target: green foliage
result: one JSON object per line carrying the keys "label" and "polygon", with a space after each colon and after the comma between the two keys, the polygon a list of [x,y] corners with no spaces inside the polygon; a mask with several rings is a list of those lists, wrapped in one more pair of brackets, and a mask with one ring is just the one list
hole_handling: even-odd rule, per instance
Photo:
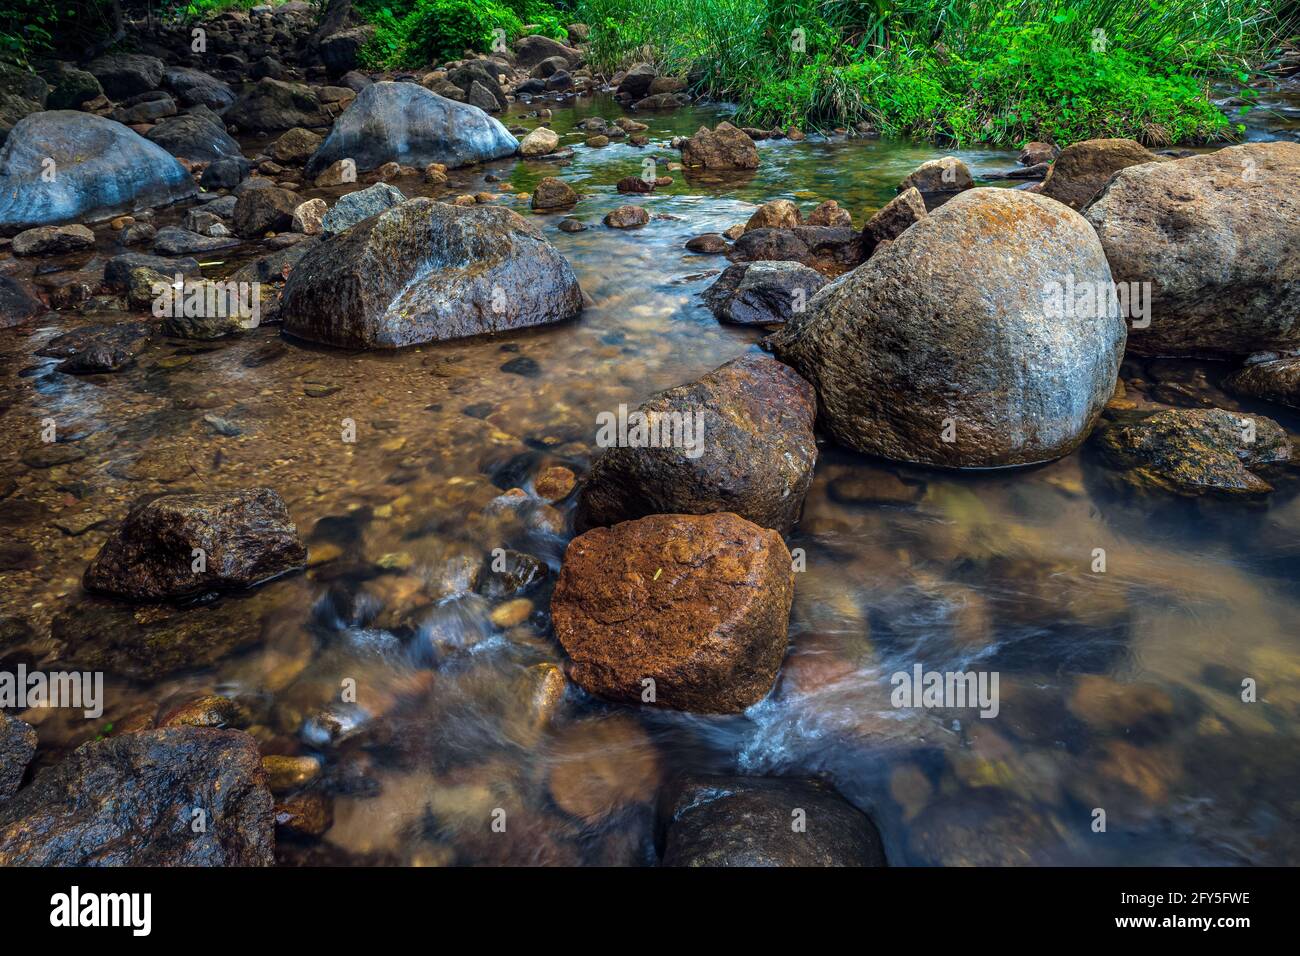
{"label": "green foliage", "polygon": [[1208,99],[1209,83],[1261,59],[1296,23],[1279,21],[1267,0],[691,0],[579,0],[575,16],[592,27],[590,60],[607,73],[638,59],[690,77],[695,91],[740,102],[740,120],[757,125],[842,125],[866,119],[885,132],[919,135],[961,144],[1022,142],[1033,137],[1063,142],[1091,136],[1126,136],[1154,144],[1205,140],[1225,134],[1228,124]]}
{"label": "green foliage", "polygon": [[497,30],[502,30],[507,41],[522,35],[525,23],[536,26],[538,31],[558,39],[568,35],[560,23],[560,15],[548,4],[534,0],[369,0],[358,8],[360,13],[377,27],[375,37],[362,53],[363,61],[373,68],[420,68],[441,61],[461,57],[467,49],[482,52],[490,51]]}

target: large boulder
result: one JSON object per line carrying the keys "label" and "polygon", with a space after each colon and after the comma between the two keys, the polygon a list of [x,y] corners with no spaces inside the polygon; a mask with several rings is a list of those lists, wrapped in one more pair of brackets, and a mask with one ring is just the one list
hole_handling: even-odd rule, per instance
{"label": "large boulder", "polygon": [[1272,486],[1251,469],[1291,459],[1291,444],[1284,429],[1269,418],[1216,408],[1202,409],[1164,409],[1139,420],[1115,422],[1100,432],[1094,442],[1104,462],[1116,470],[1120,479],[1135,488],[1191,497],[1208,494],[1226,497],[1258,496],[1272,492]]}
{"label": "large boulder", "polygon": [[797,313],[804,311],[812,298],[829,281],[822,274],[796,261],[761,261],[736,263],[727,268],[703,294],[705,303],[720,321],[744,325],[781,325]]}
{"label": "large boulder", "polygon": [[823,783],[793,779],[700,776],[682,779],[663,802],[663,866],[716,867],[872,867],[887,865],[880,835],[871,820]]}
{"label": "large boulder", "polygon": [[291,129],[295,127],[321,127],[330,125],[332,118],[319,99],[318,94],[311,87],[264,78],[244,92],[228,109],[224,116],[227,123],[236,125],[242,132],[265,132]]}
{"label": "large boulder", "polygon": [[654,444],[636,441],[631,416],[627,444],[611,445],[595,460],[581,487],[576,522],[579,530],[659,513],[705,514],[727,510],[761,526],[788,533],[797,520],[811,479],[817,455],[813,426],[816,411],[814,391],[792,369],[763,354],[749,354],[725,364],[695,382],[658,393],[636,411],[650,424]]}
{"label": "large boulder", "polygon": [[[198,190],[185,168],[167,151],[119,123],[92,114],[74,111],[47,111],[28,116],[16,126],[0,152],[0,233],[11,234],[33,226],[99,219],[187,199]],[[44,176],[51,159],[56,176]]]}
{"label": "large boulder", "polygon": [[705,126],[681,145],[681,162],[685,168],[700,167],[712,170],[732,170],[755,169],[759,166],[758,152],[753,140],[741,130],[726,122],[722,122],[712,131]]}
{"label": "large boulder", "polygon": [[367,24],[337,32],[325,38],[319,45],[320,58],[330,76],[339,77],[355,69],[358,65],[360,52],[375,34],[375,26]]}
{"label": "large boulder", "polygon": [[419,198],[395,207],[321,243],[298,263],[285,287],[281,309],[285,330],[298,337],[335,346],[391,348],[555,322],[575,317],[582,309],[582,295],[571,265],[521,217],[502,206],[461,207]]}
{"label": "large boulder", "polygon": [[729,512],[704,515],[656,515],[588,531],[569,542],[551,604],[555,633],[571,660],[569,672],[574,681],[593,694],[623,703],[640,703],[705,713],[735,713],[761,701],[773,685],[785,652],[789,612],[793,595],[791,556],[777,532],[761,528]]}
{"label": "large boulder", "polygon": [[1297,348],[1300,339],[1300,143],[1280,142],[1246,144],[1179,160],[1133,166],[1119,172],[1084,214],[1097,231],[1117,283],[1150,283],[1149,315],[1131,329],[1130,346],[1140,353],[1227,356]]}
{"label": "large boulder", "polygon": [[1019,191],[979,188],[965,191],[914,224],[865,263],[821,291],[804,313],[770,338],[777,356],[793,365],[817,389],[821,422],[839,442],[853,449],[901,461],[953,467],[993,467],[1034,463],[1065,455],[1084,440],[1114,389],[1127,330],[1112,297],[1101,295],[1077,307],[1074,293],[1082,288],[1102,292],[1112,287],[1111,273],[1097,238],[1081,215],[1052,200]]}
{"label": "large boulder", "polygon": [[306,551],[282,498],[269,488],[239,491],[164,495],[135,506],[114,534],[104,544],[84,573],[86,589],[136,601],[161,600],[214,591],[246,589],[305,566]]}
{"label": "large boulder", "polygon": [[371,170],[390,161],[421,168],[436,162],[451,168],[483,162],[514,154],[519,144],[501,123],[474,106],[444,98],[415,83],[378,82],[364,89],[339,118],[324,143],[306,166],[307,176],[314,176],[339,159],[354,158],[358,170]]}
{"label": "large boulder", "polygon": [[[273,803],[255,739],[241,731],[188,727],[180,727],[125,734],[84,744],[58,764],[40,773],[31,785],[0,806],[0,866],[268,866],[274,863]],[[203,827],[196,827],[196,811],[202,811]]]}
{"label": "large boulder", "polygon": [[86,68],[99,82],[107,96],[115,100],[124,100],[137,95],[158,89],[162,83],[166,70],[164,62],[156,57],[139,54],[123,53],[103,56],[92,61]]}
{"label": "large boulder", "polygon": [[175,156],[196,162],[209,163],[223,158],[242,157],[239,145],[224,129],[199,116],[191,115],[182,115],[168,119],[152,128],[146,135],[148,140],[162,147]]}
{"label": "large boulder", "polygon": [[1123,169],[1161,159],[1131,139],[1096,139],[1075,143],[1065,148],[1055,160],[1042,185],[1040,194],[1064,203],[1077,210],[1081,210],[1098,195],[1114,175]]}

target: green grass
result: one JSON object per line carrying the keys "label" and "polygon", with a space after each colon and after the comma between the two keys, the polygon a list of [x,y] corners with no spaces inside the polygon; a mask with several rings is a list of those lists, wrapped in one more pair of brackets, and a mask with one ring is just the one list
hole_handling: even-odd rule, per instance
{"label": "green grass", "polygon": [[[593,27],[591,60],[607,72],[642,58],[691,77],[695,91],[740,103],[739,121],[757,125],[843,126],[866,120],[885,133],[915,135],[962,145],[981,143],[1012,144],[1036,138],[1062,142],[1097,136],[1125,136],[1155,145],[1206,141],[1232,134],[1232,125],[1207,99],[1210,83],[1259,61],[1294,24],[1281,22],[1260,0],[755,0],[579,0],[576,17]],[[797,27],[802,44],[791,43]]]}
{"label": "green grass", "polygon": [[498,36],[510,41],[523,34],[525,25],[535,26],[539,32],[561,40],[567,36],[559,12],[540,0],[363,0],[357,7],[359,13],[377,27],[375,37],[363,52],[363,61],[372,68],[422,68],[437,62],[461,57],[466,50],[489,52]]}

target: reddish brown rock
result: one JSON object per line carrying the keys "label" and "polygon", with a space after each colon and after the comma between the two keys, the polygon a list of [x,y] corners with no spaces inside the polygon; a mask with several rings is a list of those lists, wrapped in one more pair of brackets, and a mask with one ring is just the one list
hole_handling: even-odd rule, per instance
{"label": "reddish brown rock", "polygon": [[790,200],[780,199],[766,202],[758,208],[745,225],[745,232],[766,228],[793,228],[802,224],[802,219],[798,206]]}
{"label": "reddish brown rock", "polygon": [[760,701],[772,687],[785,652],[789,612],[793,595],[791,557],[779,535],[728,512],[705,515],[657,515],[587,532],[570,542],[551,604],[556,635],[571,659],[570,677],[593,694],[623,703],[649,703],[647,679],[653,681],[654,705],[704,713],[736,713]]}
{"label": "reddish brown rock", "polygon": [[868,258],[884,242],[894,240],[913,224],[927,215],[924,199],[916,188],[909,188],[894,198],[872,216],[863,230],[863,253]]}
{"label": "reddish brown rock", "polygon": [[806,221],[807,225],[835,227],[852,227],[852,215],[840,206],[836,200],[826,200],[817,206],[809,215]]}

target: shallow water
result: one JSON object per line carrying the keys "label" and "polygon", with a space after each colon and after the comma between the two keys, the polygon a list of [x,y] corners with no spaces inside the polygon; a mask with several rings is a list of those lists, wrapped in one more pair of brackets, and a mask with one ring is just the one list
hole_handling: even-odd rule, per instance
{"label": "shallow water", "polygon": [[[929,146],[871,140],[760,143],[762,167],[751,177],[703,186],[682,178],[651,196],[618,197],[612,185],[654,155],[665,166],[677,152],[619,145],[587,150],[571,127],[587,114],[620,115],[608,100],[557,110],[553,125],[577,151],[570,165],[508,161],[454,174],[447,195],[488,190],[528,215],[513,195],[556,173],[585,195],[574,214],[592,228],[570,235],[543,217],[547,237],[571,260],[592,303],[573,324],[385,353],[351,353],[307,346],[266,327],[218,344],[157,340],[128,371],[89,378],[61,374],[35,351],[56,334],[88,320],[69,315],[0,334],[0,419],[4,426],[0,530],[26,553],[8,552],[0,612],[31,625],[0,657],[52,666],[96,652],[113,661],[106,714],[96,723],[38,711],[42,760],[199,693],[229,694],[245,705],[264,753],[319,754],[335,824],[319,841],[281,840],[283,863],[653,863],[653,805],[660,785],[683,770],[825,776],[877,822],[891,863],[1033,862],[1095,864],[1293,863],[1298,861],[1300,657],[1296,657],[1300,508],[1294,471],[1274,476],[1278,491],[1258,505],[1131,498],[1084,451],[1043,467],[976,476],[877,463],[824,442],[802,520],[788,543],[808,556],[797,582],[788,656],[773,694],[742,716],[720,718],[606,706],[570,685],[560,702],[546,697],[564,657],[549,632],[548,591],[568,538],[568,506],[512,508],[493,500],[554,463],[582,472],[593,452],[596,415],[696,377],[756,345],[757,331],[719,326],[698,298],[726,260],[684,252],[686,238],[739,223],[765,199],[838,200],[860,225],[917,163],[942,154]],[[309,572],[164,618],[199,628],[213,663],[162,674],[150,656],[105,649],[114,634],[137,635],[158,617],[85,597],[79,575],[133,498],[143,493],[256,486],[278,489],[313,551]],[[927,670],[992,669],[1000,674],[1000,714],[895,709],[888,678],[919,663]],[[1243,406],[1216,387],[1229,368],[1209,363],[1129,360],[1122,373],[1134,402]],[[553,573],[508,620],[490,618],[500,599],[464,593],[465,576],[497,547],[539,556]],[[717,120],[719,110],[642,115],[656,144]],[[600,216],[628,200],[646,206],[655,218],[640,231],[605,230]],[[80,458],[33,468],[45,417]],[[979,178],[1015,166],[1014,152],[958,152]],[[863,483],[902,479],[897,504],[861,503]],[[1296,417],[1263,405],[1251,407],[1296,430]],[[248,257],[245,250],[207,271],[222,276]],[[1259,682],[1258,703],[1239,699],[1245,677]],[[1106,810],[1107,832],[1092,831],[1095,808]],[[499,808],[509,821],[504,835],[488,825]],[[342,441],[345,418],[357,423],[356,443]],[[1106,572],[1093,572],[1095,548],[1106,549]],[[397,181],[409,195],[432,192],[418,182]],[[536,123],[519,107],[510,122]],[[339,699],[350,679],[356,703]]]}

